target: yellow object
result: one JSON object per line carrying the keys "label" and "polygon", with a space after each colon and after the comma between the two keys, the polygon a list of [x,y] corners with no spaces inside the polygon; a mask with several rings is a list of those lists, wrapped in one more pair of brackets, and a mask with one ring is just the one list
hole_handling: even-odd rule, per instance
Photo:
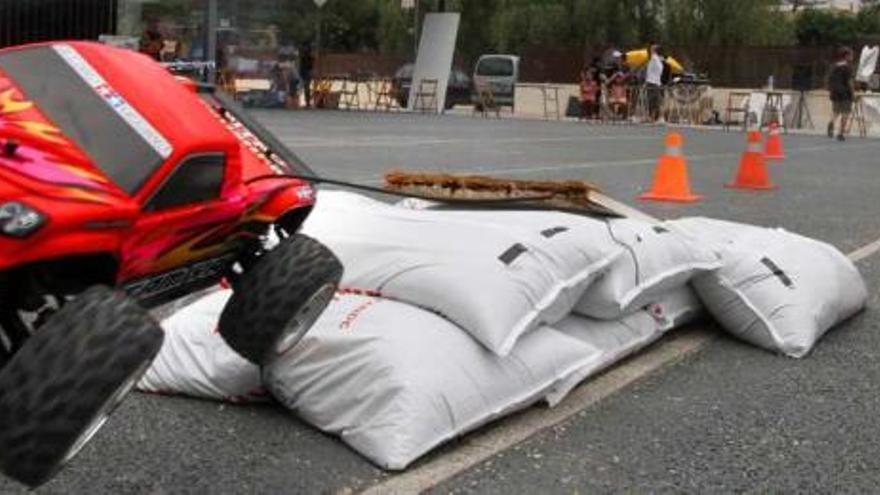
{"label": "yellow object", "polygon": [[630,68],[635,69],[643,66],[648,63],[649,58],[647,49],[642,49],[638,50],[632,50],[627,52],[625,62]]}
{"label": "yellow object", "polygon": [[671,56],[666,58],[666,62],[670,65],[671,70],[673,74],[680,74],[684,72],[684,68],[681,63]]}
{"label": "yellow object", "polygon": [[[626,53],[626,64],[632,69],[637,69],[642,67],[648,63],[649,59],[649,54],[648,49],[640,49],[638,50],[631,50]],[[673,74],[680,74],[684,72],[684,69],[681,63],[672,57],[666,57],[666,62],[668,63]]]}

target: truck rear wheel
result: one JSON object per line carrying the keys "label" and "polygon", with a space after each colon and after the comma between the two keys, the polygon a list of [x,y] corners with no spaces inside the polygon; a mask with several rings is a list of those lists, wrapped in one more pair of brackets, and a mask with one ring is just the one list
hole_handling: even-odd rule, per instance
{"label": "truck rear wheel", "polygon": [[122,293],[105,287],[96,286],[84,292],[58,310],[14,355],[0,373],[0,471],[32,488],[43,484],[76,455],[98,431],[144,373],[161,347],[164,335],[158,324],[135,302]]}
{"label": "truck rear wheel", "polygon": [[337,288],[343,272],[342,264],[328,248],[319,242],[301,234],[297,234],[282,240],[278,246],[263,255],[247,270],[237,278],[232,295],[222,313],[219,323],[219,331],[231,348],[250,361],[261,366],[268,364],[273,358],[288,351],[303,337],[331,300]]}

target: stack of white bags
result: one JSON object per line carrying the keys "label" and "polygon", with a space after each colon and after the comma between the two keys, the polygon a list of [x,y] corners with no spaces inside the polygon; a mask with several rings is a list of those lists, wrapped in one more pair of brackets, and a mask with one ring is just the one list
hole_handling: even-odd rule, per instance
{"label": "stack of white bags", "polygon": [[782,231],[702,219],[652,223],[628,219],[603,220],[562,213],[530,211],[454,211],[389,205],[346,192],[322,192],[302,232],[323,242],[343,261],[343,289],[298,346],[262,371],[231,351],[214,329],[230,291],[218,290],[177,311],[162,323],[167,333],[164,348],[138,387],[142,390],[240,402],[264,400],[271,396],[317,428],[336,435],[384,469],[402,469],[439,444],[508,413],[543,400],[553,406],[582,381],[701,315],[703,304],[725,329],[748,342],[796,357],[804,356],[827,329],[860,310],[867,300],[863,280],[850,261],[831,246]]}

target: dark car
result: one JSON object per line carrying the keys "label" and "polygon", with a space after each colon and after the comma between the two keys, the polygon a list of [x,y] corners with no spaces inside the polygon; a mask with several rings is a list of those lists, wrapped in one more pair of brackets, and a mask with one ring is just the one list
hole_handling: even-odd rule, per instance
{"label": "dark car", "polygon": [[[467,105],[471,104],[471,97],[472,89],[471,78],[462,70],[458,68],[454,68],[450,73],[450,77],[447,88],[445,108],[450,109],[459,104],[463,104]],[[398,104],[402,107],[407,107],[412,81],[414,66],[411,62],[399,68],[396,72],[393,79],[394,90]]]}

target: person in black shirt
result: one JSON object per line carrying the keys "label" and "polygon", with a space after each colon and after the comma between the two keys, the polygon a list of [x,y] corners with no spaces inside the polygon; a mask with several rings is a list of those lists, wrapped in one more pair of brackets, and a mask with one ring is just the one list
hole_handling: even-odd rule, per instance
{"label": "person in black shirt", "polygon": [[300,61],[300,78],[302,82],[305,99],[306,107],[311,107],[312,102],[311,83],[313,75],[314,63],[314,57],[312,53],[312,49],[310,44],[306,44],[301,54]]}
{"label": "person in black shirt", "polygon": [[827,132],[829,137],[834,137],[835,120],[840,119],[837,138],[840,141],[844,141],[847,130],[847,125],[852,109],[855,94],[852,69],[853,53],[851,49],[844,47],[839,50],[837,60],[831,70],[828,87],[832,104],[832,118],[828,125]]}

